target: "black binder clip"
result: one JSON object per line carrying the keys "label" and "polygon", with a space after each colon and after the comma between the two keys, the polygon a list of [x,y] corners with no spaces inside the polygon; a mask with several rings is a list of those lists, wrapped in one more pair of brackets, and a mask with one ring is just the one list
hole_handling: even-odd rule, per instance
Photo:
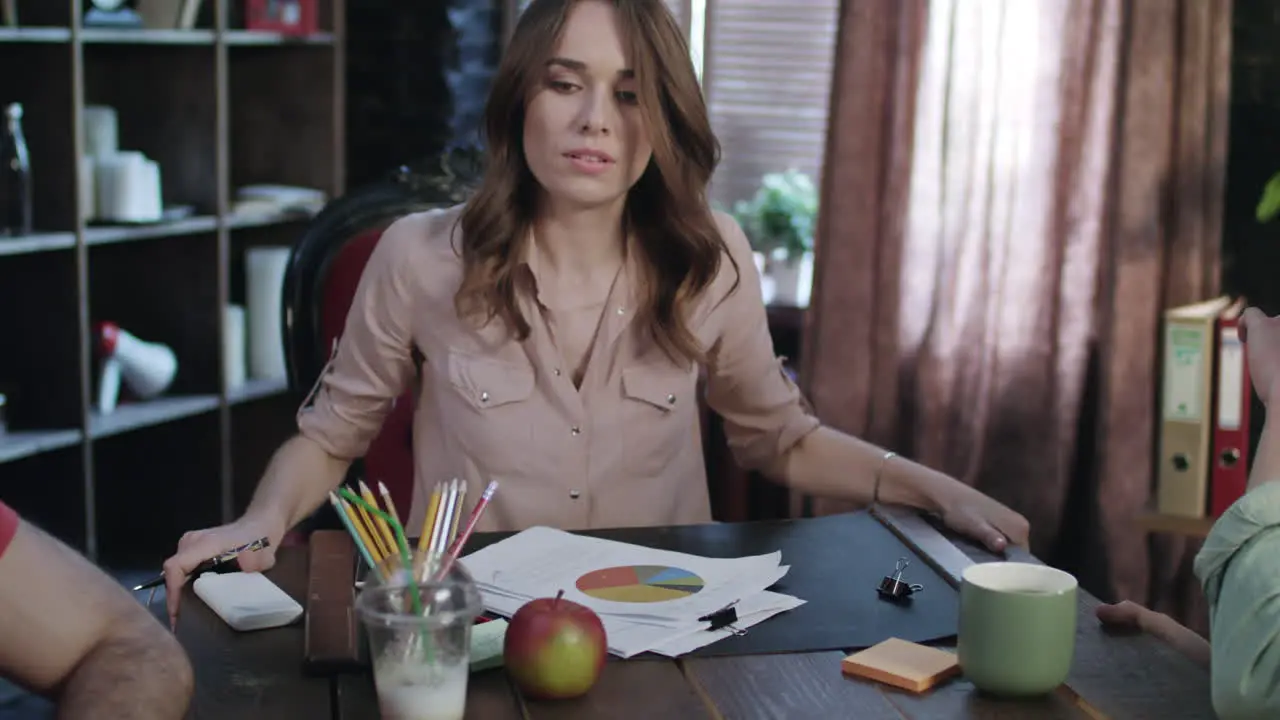
{"label": "black binder clip", "polygon": [[697,618],[699,622],[709,622],[710,624],[707,630],[715,631],[713,630],[727,629],[731,631],[733,635],[738,636],[745,635],[747,631],[736,628],[732,625],[738,621],[735,605],[739,601],[735,600],[724,607],[712,613]]}
{"label": "black binder clip", "polygon": [[897,561],[893,575],[884,577],[876,590],[882,598],[894,602],[902,602],[910,600],[911,596],[923,590],[923,586],[919,584],[912,584],[903,580],[902,575],[909,563],[908,559],[904,557]]}

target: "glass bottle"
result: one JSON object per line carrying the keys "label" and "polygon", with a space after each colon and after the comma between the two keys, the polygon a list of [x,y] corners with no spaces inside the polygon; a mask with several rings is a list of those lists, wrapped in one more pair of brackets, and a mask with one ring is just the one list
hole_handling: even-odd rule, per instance
{"label": "glass bottle", "polygon": [[5,110],[5,128],[0,140],[0,235],[20,236],[32,234],[32,190],[29,154],[22,126],[23,106],[17,102],[8,104]]}

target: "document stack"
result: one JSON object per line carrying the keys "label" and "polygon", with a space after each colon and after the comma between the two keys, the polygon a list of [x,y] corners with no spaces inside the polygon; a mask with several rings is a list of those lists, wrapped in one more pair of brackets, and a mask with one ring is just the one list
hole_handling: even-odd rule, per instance
{"label": "document stack", "polygon": [[804,600],[766,590],[787,574],[788,566],[780,565],[781,553],[730,559],[712,558],[649,548],[615,541],[586,537],[547,527],[534,527],[461,558],[481,590],[486,611],[509,617],[530,600],[564,593],[563,597],[591,608],[603,621],[611,654],[626,658],[648,651],[674,658],[746,629],[776,614],[802,605]]}

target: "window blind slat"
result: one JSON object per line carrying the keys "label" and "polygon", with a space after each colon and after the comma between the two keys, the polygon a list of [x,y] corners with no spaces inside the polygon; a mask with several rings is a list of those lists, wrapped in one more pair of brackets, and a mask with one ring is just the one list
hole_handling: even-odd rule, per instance
{"label": "window blind slat", "polygon": [[707,0],[707,25],[704,84],[712,123],[722,144],[722,160],[711,187],[711,197],[725,207],[754,195],[763,174],[796,168],[818,183],[823,159],[839,0]]}

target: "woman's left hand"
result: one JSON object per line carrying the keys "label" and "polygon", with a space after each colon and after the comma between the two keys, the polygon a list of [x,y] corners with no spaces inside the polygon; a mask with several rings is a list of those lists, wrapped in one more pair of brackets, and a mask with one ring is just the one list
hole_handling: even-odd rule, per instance
{"label": "woman's left hand", "polygon": [[993,553],[1003,552],[1010,543],[1024,548],[1028,546],[1029,524],[1025,517],[992,498],[969,486],[954,480],[951,485],[936,498],[936,505],[943,521],[948,528],[976,541]]}

